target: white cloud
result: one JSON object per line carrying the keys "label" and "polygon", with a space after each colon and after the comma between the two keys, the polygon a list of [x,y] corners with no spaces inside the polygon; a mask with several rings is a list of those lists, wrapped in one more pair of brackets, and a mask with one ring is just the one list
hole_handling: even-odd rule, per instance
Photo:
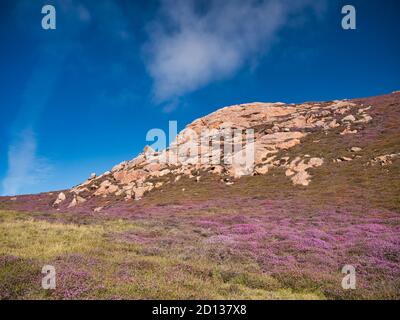
{"label": "white cloud", "polygon": [[14,195],[18,194],[25,189],[38,183],[47,176],[50,169],[50,167],[46,160],[37,156],[36,151],[36,139],[34,133],[29,129],[22,131],[14,143],[9,146],[8,153],[8,169],[6,177],[2,180],[2,191],[3,195]]}
{"label": "white cloud", "polygon": [[294,1],[280,0],[251,0],[247,1],[235,0],[201,2],[194,0],[165,0],[162,4],[159,14],[149,26],[149,39],[144,48],[147,55],[147,68],[154,82],[154,94],[157,102],[164,102],[181,96],[204,86],[213,81],[230,77],[250,60],[255,59],[269,48],[275,39],[278,33],[292,15],[298,14],[310,6],[316,14],[320,14],[323,1],[300,0]]}

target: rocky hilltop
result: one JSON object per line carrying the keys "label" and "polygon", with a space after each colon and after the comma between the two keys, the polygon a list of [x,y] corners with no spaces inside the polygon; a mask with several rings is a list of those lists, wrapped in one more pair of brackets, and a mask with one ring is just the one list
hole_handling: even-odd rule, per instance
{"label": "rocky hilltop", "polygon": [[[151,191],[176,183],[183,178],[191,179],[195,185],[205,175],[213,174],[224,184],[230,186],[243,176],[267,175],[277,169],[289,179],[294,186],[305,187],[312,183],[313,170],[330,162],[338,163],[351,161],[362,158],[359,154],[363,149],[356,145],[347,147],[347,156],[327,159],[323,154],[317,156],[304,153],[301,146],[304,140],[317,145],[320,139],[310,141],[309,137],[334,134],[340,139],[353,135],[360,135],[374,122],[374,105],[368,100],[337,100],[328,102],[292,104],[278,103],[251,103],[226,107],[194,121],[179,133],[175,141],[167,149],[157,152],[147,146],[144,151],[132,160],[120,163],[108,171],[98,176],[92,174],[88,180],[66,192],[60,192],[52,205],[56,208],[61,206],[71,208],[97,197],[106,198],[114,198],[127,201],[132,200],[139,200]],[[250,148],[233,137],[224,140],[214,139],[220,143],[217,149],[210,147],[209,140],[197,139],[206,128],[208,138],[214,138],[227,128],[241,131],[250,130],[253,134]],[[232,160],[235,156],[234,152],[224,152],[225,145],[243,144],[245,152],[253,152],[254,161],[251,166],[236,165]],[[366,165],[387,165],[400,154],[392,153],[371,157]],[[192,161],[192,154],[187,154],[189,149],[198,151],[206,159],[214,156],[217,151],[218,163],[204,163],[200,161]],[[182,160],[176,162],[167,161],[177,156]],[[393,93],[390,97],[398,99],[400,93]],[[193,133],[199,135],[193,139]]]}
{"label": "rocky hilltop", "polygon": [[[146,147],[143,152],[133,159],[119,164],[99,176],[91,175],[89,179],[71,189],[12,197],[0,197],[0,268],[5,276],[0,284],[0,298],[105,299],[296,299],[400,299],[400,91],[385,95],[359,99],[295,104],[273,103],[254,103],[226,107],[189,124],[167,148]],[[43,265],[55,265],[57,272],[57,289],[45,294],[39,285]],[[357,272],[356,290],[343,290],[343,266],[353,266]],[[238,161],[241,152],[252,155],[250,163]],[[196,157],[196,149],[202,155],[200,163]]]}

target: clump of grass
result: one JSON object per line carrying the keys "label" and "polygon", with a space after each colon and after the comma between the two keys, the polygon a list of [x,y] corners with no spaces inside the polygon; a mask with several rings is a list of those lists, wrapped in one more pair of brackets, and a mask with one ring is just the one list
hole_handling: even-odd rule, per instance
{"label": "clump of grass", "polygon": [[72,252],[87,252],[91,250],[99,244],[101,240],[101,228],[93,226],[80,226],[56,223],[53,224],[45,221],[35,221],[32,219],[27,219],[22,221],[8,221],[0,223],[0,255],[12,252],[16,255],[23,258],[42,259],[49,259],[64,254]]}
{"label": "clump of grass", "polygon": [[19,299],[25,296],[29,296],[29,294],[34,288],[38,288],[40,284],[37,261],[30,259],[23,259],[15,256],[5,255],[0,255],[0,300]]}

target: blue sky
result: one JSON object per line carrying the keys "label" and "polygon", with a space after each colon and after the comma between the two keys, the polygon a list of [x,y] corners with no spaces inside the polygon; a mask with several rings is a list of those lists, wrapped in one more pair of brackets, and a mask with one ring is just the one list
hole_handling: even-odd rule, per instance
{"label": "blue sky", "polygon": [[[257,101],[299,102],[378,95],[400,89],[400,26],[398,22],[400,7],[398,0],[318,1],[304,0],[192,1],[45,0],[7,0],[0,3],[0,194],[23,194],[68,188],[85,180],[91,172],[102,173],[121,161],[133,158],[146,144],[146,133],[153,128],[167,129],[169,120],[176,120],[180,129],[195,119],[226,105]],[[46,4],[54,5],[57,12],[57,29],[44,31],[41,27],[41,7]],[[341,8],[346,4],[354,4],[357,14],[357,30],[341,29]]]}

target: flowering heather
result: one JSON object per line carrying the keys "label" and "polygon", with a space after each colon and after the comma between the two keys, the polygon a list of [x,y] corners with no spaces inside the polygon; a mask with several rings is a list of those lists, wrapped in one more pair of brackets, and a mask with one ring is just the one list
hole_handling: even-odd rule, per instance
{"label": "flowering heather", "polygon": [[[51,257],[51,251],[33,255],[37,269],[30,276],[25,269],[22,274],[36,280],[36,286],[40,281],[40,264],[53,264],[58,271],[57,288],[54,292],[47,293],[40,289],[27,291],[11,290],[18,278],[8,279],[2,284],[2,297],[22,297],[27,295],[39,298],[55,298],[59,299],[168,297],[177,298],[187,297],[216,298],[231,297],[222,287],[236,283],[244,275],[253,275],[259,277],[259,287],[244,280],[240,284],[237,298],[260,298],[258,289],[265,288],[263,284],[266,279],[273,279],[277,286],[274,297],[279,298],[279,290],[291,289],[293,294],[313,294],[327,298],[398,298],[400,273],[400,221],[399,214],[386,209],[357,210],[353,208],[321,207],[301,201],[298,205],[294,200],[266,200],[235,197],[228,200],[189,201],[171,205],[154,206],[135,204],[134,208],[122,203],[121,207],[113,206],[99,213],[87,215],[78,229],[71,228],[82,214],[73,212],[23,213],[2,212],[0,221],[8,228],[25,223],[27,231],[36,224],[46,223],[42,228],[48,229],[65,225],[65,233],[52,234],[52,237],[64,238],[71,251]],[[346,291],[341,288],[341,268],[347,264],[354,265],[357,271],[357,290]],[[11,270],[5,266],[15,263],[5,252],[13,252],[18,239],[2,239],[2,274]],[[201,290],[183,291],[179,288],[199,281],[203,284]],[[80,239],[79,248],[68,236],[68,232],[74,234],[78,231],[86,237]],[[181,293],[177,295],[166,288],[170,285]],[[263,293],[270,298],[272,293],[267,287]],[[37,248],[36,243],[30,243],[31,248]],[[25,260],[18,260],[20,265],[25,265]],[[26,257],[29,251],[21,251]],[[52,246],[50,241],[43,245]],[[155,280],[150,284],[148,277]],[[214,287],[211,292],[206,286]],[[226,272],[233,275],[226,278]],[[167,290],[160,295],[159,290]]]}
{"label": "flowering heather", "polygon": [[24,296],[29,296],[32,289],[40,285],[40,275],[36,271],[37,266],[35,261],[24,259],[15,256],[3,255],[0,258],[0,299],[18,299]]}
{"label": "flowering heather", "polygon": [[[244,177],[227,186],[218,179],[206,175],[198,182],[182,179],[161,190],[152,191],[139,201],[122,201],[111,196],[90,198],[79,206],[68,208],[66,204],[57,209],[52,206],[58,193],[20,196],[16,198],[0,197],[0,299],[400,299],[400,160],[395,161],[388,167],[366,165],[371,158],[400,151],[400,111],[392,96],[357,101],[358,103],[378,105],[370,111],[375,121],[358,135],[341,136],[339,132],[309,134],[300,145],[282,152],[281,156],[291,157],[298,153],[325,157],[326,163],[313,171],[313,180],[308,187],[293,186],[282,171],[273,171],[267,176]],[[57,287],[54,291],[41,289],[41,268],[45,265],[54,265],[57,273]],[[355,290],[342,289],[342,268],[346,265],[355,266],[357,283]],[[352,155],[348,148],[358,145],[363,151],[357,160],[339,163],[332,161],[339,157]],[[71,201],[71,195],[67,194],[67,202]]]}

